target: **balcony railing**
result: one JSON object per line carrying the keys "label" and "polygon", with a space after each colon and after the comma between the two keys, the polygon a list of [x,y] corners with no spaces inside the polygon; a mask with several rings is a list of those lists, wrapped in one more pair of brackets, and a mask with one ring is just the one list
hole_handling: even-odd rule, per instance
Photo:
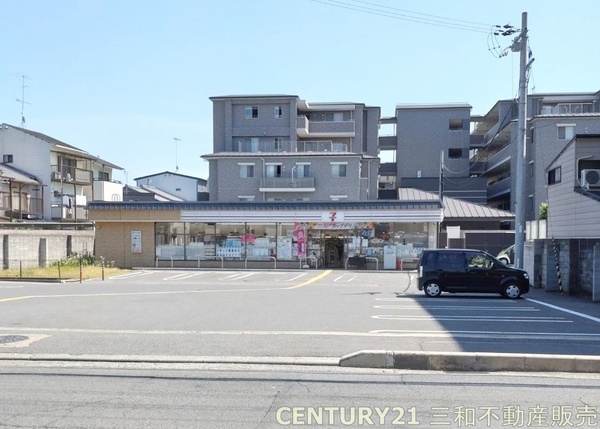
{"label": "balcony railing", "polygon": [[80,169],[75,167],[69,166],[64,166],[52,165],[51,168],[52,175],[51,178],[53,181],[57,181],[66,183],[70,183],[82,185],[91,185],[93,180],[93,175],[92,171],[88,170]]}
{"label": "balcony railing", "polygon": [[561,103],[556,105],[550,106],[549,105],[541,106],[540,111],[540,115],[561,114],[571,114],[594,113],[598,113],[599,108],[592,103]]}
{"label": "balcony railing", "polygon": [[70,207],[63,205],[54,203],[51,207],[51,215],[52,219],[57,220],[67,220],[71,221],[80,220],[88,220],[88,212],[87,208],[74,206]]}
{"label": "balcony railing", "polygon": [[299,136],[304,137],[317,134],[324,135],[336,135],[353,137],[355,134],[355,120],[331,121],[319,121],[309,120],[304,116],[297,116],[297,132]]}
{"label": "balcony railing", "polygon": [[511,186],[511,181],[509,177],[494,183],[487,188],[487,198],[490,199],[498,198],[504,195],[510,194]]}
{"label": "balcony railing", "polygon": [[261,191],[264,189],[288,189],[291,191],[298,191],[302,190],[307,191],[315,191],[315,177],[270,177],[268,178],[263,178],[261,181]]}
{"label": "balcony railing", "polygon": [[236,152],[247,152],[251,153],[266,152],[279,152],[283,153],[294,152],[348,152],[348,145],[344,143],[334,142],[330,140],[308,140],[306,141],[269,141],[255,142],[239,141],[234,147]]}
{"label": "balcony railing", "polygon": [[11,216],[14,217],[20,213],[29,218],[34,217],[42,217],[43,212],[42,201],[42,197],[31,197],[30,195],[16,194],[11,195],[7,192],[0,192],[0,199],[2,206],[0,209],[11,212]]}

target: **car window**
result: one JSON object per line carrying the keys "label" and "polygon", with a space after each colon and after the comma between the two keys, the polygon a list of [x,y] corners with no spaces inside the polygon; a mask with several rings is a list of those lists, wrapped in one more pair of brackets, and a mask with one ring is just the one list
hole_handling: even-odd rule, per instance
{"label": "car window", "polygon": [[493,265],[493,259],[486,255],[482,253],[474,252],[467,252],[467,264],[469,268],[478,268],[491,269]]}
{"label": "car window", "polygon": [[465,261],[464,256],[462,252],[442,252],[438,254],[437,263],[437,269],[450,269],[448,270],[465,269]]}

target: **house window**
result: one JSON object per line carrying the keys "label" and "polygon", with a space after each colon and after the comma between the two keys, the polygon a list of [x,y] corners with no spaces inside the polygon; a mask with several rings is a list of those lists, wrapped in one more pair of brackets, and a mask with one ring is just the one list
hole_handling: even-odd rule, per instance
{"label": "house window", "polygon": [[462,158],[462,148],[450,148],[448,151],[448,155],[449,159],[458,159]]}
{"label": "house window", "polygon": [[333,164],[332,162],[331,166],[332,170],[332,176],[335,177],[346,177],[347,175],[347,165],[345,164]]}
{"label": "house window", "polygon": [[561,167],[557,167],[547,172],[549,173],[548,174],[548,185],[556,184],[561,182]]}
{"label": "house window", "polygon": [[458,130],[462,130],[463,128],[463,120],[461,119],[450,119],[449,122],[449,130],[453,131]]}
{"label": "house window", "polygon": [[255,196],[251,195],[253,196],[238,196],[238,200],[241,201],[255,201]]}
{"label": "house window", "polygon": [[280,152],[282,149],[282,138],[277,137],[274,141],[274,149],[276,152]]}
{"label": "house window", "polygon": [[280,106],[274,106],[274,117],[277,118],[281,118],[282,116],[282,107]]}
{"label": "house window", "polygon": [[529,162],[530,177],[534,177],[535,174],[534,163],[532,160],[531,162]]}
{"label": "house window", "polygon": [[267,164],[266,167],[266,177],[270,178],[281,177],[282,171],[282,165],[280,164]]}
{"label": "house window", "polygon": [[3,163],[12,163],[13,161],[13,156],[12,154],[6,155],[7,154],[3,155]]}
{"label": "house window", "polygon": [[296,165],[297,177],[302,178],[310,177],[310,165],[308,164],[298,164]]}
{"label": "house window", "polygon": [[107,172],[98,172],[98,180],[101,181],[109,181],[109,173]]}
{"label": "house window", "polygon": [[573,125],[557,125],[558,133],[558,139],[561,140],[571,140],[574,136],[575,126]]}
{"label": "house window", "polygon": [[254,165],[252,164],[241,164],[240,167],[240,178],[253,178],[254,176]]}
{"label": "house window", "polygon": [[256,106],[246,106],[245,109],[245,118],[248,119],[254,119],[258,118],[258,107]]}

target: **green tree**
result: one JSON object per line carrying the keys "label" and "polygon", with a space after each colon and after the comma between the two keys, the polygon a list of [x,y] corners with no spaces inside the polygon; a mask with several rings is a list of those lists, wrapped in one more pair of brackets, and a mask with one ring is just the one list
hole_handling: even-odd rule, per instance
{"label": "green tree", "polygon": [[539,220],[546,220],[548,216],[548,202],[544,202],[540,204],[539,213]]}

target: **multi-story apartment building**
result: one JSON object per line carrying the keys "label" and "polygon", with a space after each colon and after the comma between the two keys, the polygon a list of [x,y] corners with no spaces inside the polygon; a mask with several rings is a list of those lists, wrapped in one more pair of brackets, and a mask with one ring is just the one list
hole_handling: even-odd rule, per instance
{"label": "multi-story apartment building", "polygon": [[378,149],[378,131],[380,115],[380,108],[357,103],[309,103],[293,95],[260,95],[256,96],[233,96],[213,97],[213,153],[203,156],[209,163],[209,178],[210,200],[222,202],[253,201],[360,201],[377,199],[377,182],[379,166]]}
{"label": "multi-story apartment building", "polygon": [[5,218],[16,219],[31,219],[51,221],[79,222],[88,220],[87,205],[88,201],[122,201],[122,184],[112,180],[112,173],[114,169],[123,170],[119,166],[92,155],[78,148],[38,132],[5,124],[0,124],[0,152],[3,158],[0,176],[6,171],[6,180],[2,180],[2,211]]}
{"label": "multi-story apartment building", "polygon": [[[552,160],[560,153],[576,134],[600,134],[600,92],[588,93],[559,93],[529,94],[527,104],[527,135],[525,147],[526,155],[525,190],[527,197],[527,205],[525,209],[526,220],[537,219],[540,205],[548,200],[546,170]],[[517,174],[516,167],[518,126],[517,122],[518,108],[516,100],[502,100],[497,102],[491,110],[482,117],[474,118],[476,125],[471,135],[471,146],[476,149],[471,159],[471,173],[479,175],[487,180],[487,193],[488,205],[507,210],[515,211],[515,197],[514,192]]]}
{"label": "multi-story apartment building", "polygon": [[[471,147],[470,134],[470,119],[471,106],[464,103],[449,104],[415,105],[397,105],[394,117],[382,118],[382,124],[394,126],[394,132],[390,135],[382,135],[379,139],[379,147],[382,152],[392,152],[392,162],[383,162],[380,168],[380,176],[392,179],[381,183],[380,198],[397,198],[396,188],[416,188],[432,192],[441,192],[448,196],[479,204],[486,204],[485,185],[481,178],[471,177],[469,162],[469,155]],[[393,192],[386,191],[386,187]]]}

